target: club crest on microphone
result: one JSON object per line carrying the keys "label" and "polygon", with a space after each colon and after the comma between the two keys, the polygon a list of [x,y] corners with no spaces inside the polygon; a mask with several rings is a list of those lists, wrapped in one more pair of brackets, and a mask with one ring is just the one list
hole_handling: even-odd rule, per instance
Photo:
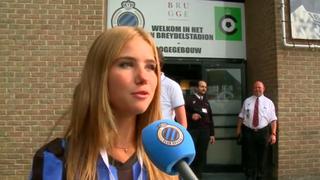
{"label": "club crest on microphone", "polygon": [[157,134],[159,141],[166,145],[171,146],[176,146],[182,143],[184,139],[184,135],[181,130],[181,129],[175,126],[165,123],[160,123],[159,126],[157,133]]}

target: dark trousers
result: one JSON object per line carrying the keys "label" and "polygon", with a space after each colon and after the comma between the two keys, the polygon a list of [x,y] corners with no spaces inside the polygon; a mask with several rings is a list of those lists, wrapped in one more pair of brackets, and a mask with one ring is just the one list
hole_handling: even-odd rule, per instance
{"label": "dark trousers", "polygon": [[243,142],[242,142],[244,154],[245,162],[246,176],[247,174],[248,179],[257,180],[263,179],[266,166],[266,161],[268,149],[269,133],[269,128],[268,126],[264,128],[257,130],[253,130],[243,125],[242,128]]}
{"label": "dark trousers", "polygon": [[207,150],[210,139],[210,130],[208,129],[193,129],[188,131],[191,135],[195,146],[196,155],[195,158],[191,164],[190,166],[193,171],[198,178],[201,179],[202,177],[202,172],[206,164],[207,154]]}

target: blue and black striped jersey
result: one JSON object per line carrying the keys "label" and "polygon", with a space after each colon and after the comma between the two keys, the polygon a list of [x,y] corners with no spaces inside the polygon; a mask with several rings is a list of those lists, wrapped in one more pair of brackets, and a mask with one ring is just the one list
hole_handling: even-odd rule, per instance
{"label": "blue and black striped jersey", "polygon": [[[67,143],[65,139],[58,138],[45,145],[37,151],[33,159],[32,169],[29,180],[66,180],[65,158],[65,151]],[[119,174],[121,171],[115,165],[109,164],[108,159],[105,153],[101,153],[99,157],[97,164],[97,174],[98,180],[119,180]],[[131,162],[132,176],[133,180],[144,180],[149,179],[145,168],[143,168],[136,157],[134,162]]]}

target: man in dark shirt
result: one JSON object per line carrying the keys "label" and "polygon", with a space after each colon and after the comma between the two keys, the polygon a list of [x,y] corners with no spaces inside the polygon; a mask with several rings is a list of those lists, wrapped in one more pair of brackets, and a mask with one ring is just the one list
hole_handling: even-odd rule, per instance
{"label": "man in dark shirt", "polygon": [[206,164],[207,152],[209,141],[211,145],[215,143],[214,130],[214,123],[212,117],[212,111],[209,103],[206,97],[207,87],[207,83],[202,80],[198,81],[198,85],[194,94],[187,98],[186,103],[186,108],[188,125],[188,129],[193,139],[195,145],[196,155],[194,160],[191,165],[192,169],[199,179],[201,179],[201,174],[203,169]]}

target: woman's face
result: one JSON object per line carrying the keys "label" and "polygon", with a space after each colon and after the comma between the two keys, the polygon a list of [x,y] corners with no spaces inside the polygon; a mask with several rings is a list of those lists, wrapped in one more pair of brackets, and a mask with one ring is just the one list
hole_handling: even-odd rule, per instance
{"label": "woman's face", "polygon": [[117,116],[135,115],[143,113],[148,107],[153,98],[157,84],[156,66],[157,66],[154,53],[152,47],[144,40],[140,37],[135,37],[126,44],[112,65],[110,70],[108,82],[110,103],[114,113]]}

